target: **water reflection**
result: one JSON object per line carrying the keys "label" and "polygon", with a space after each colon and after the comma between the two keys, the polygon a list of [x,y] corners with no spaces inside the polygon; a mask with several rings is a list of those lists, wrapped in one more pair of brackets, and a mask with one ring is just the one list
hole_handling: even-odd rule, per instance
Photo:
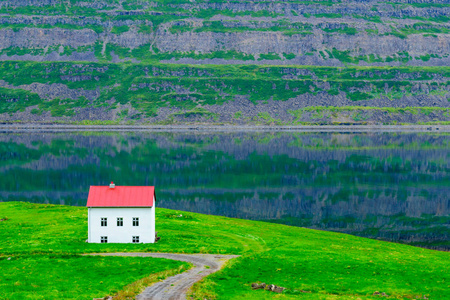
{"label": "water reflection", "polygon": [[153,185],[157,187],[158,206],[162,207],[242,218],[271,221],[299,226],[344,232],[374,238],[398,241],[440,249],[450,249],[449,237],[450,221],[449,212],[450,176],[450,140],[448,134],[402,133],[225,133],[221,134],[191,133],[83,133],[0,134],[0,196],[4,201],[15,200],[81,205],[86,203],[89,185],[105,185],[113,179],[118,185]]}

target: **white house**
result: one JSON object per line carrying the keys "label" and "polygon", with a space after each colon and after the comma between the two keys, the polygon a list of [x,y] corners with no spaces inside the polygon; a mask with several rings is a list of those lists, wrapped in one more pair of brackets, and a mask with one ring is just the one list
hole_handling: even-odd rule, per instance
{"label": "white house", "polygon": [[88,243],[155,243],[155,190],[153,186],[115,186],[112,181],[109,186],[91,186],[89,192],[87,204],[88,210]]}

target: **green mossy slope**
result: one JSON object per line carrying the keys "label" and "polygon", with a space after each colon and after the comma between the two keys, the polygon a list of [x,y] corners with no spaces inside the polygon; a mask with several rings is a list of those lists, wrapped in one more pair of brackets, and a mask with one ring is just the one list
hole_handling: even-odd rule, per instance
{"label": "green mossy slope", "polygon": [[385,124],[433,122],[445,124],[450,122],[450,67],[353,67],[345,68],[306,66],[188,65],[109,63],[66,63],[0,62],[0,120],[11,122],[75,122],[83,124],[171,124],[183,123],[274,124],[283,125],[356,123],[361,124]]}
{"label": "green mossy slope", "polygon": [[[226,268],[196,285],[193,293],[194,299],[269,299],[273,298],[286,299],[298,298],[309,299],[379,299],[375,291],[384,292],[392,299],[414,299],[418,298],[441,299],[450,298],[448,286],[450,261],[449,253],[435,251],[356,237],[348,235],[274,224],[175,211],[157,208],[157,230],[162,238],[157,244],[124,245],[116,244],[87,244],[87,212],[86,208],[11,202],[0,204],[1,217],[9,219],[0,223],[0,254],[2,264],[8,263],[6,257],[61,255],[91,252],[141,251],[191,253],[225,253],[243,255],[229,264]],[[250,284],[258,281],[279,285],[288,288],[282,295],[260,290],[252,291]],[[29,272],[28,280],[38,277],[48,276],[47,274]],[[2,281],[9,287],[14,284],[14,277]],[[54,284],[49,277],[49,287]]]}
{"label": "green mossy slope", "polygon": [[76,255],[25,255],[21,256],[13,256],[10,261],[5,256],[0,256],[0,267],[2,271],[0,277],[0,299],[16,300],[27,299],[90,299],[107,295],[115,294],[131,282],[136,281],[153,273],[159,273],[162,277],[168,270],[170,275],[188,269],[188,264],[177,261],[158,259],[119,257],[88,257]]}

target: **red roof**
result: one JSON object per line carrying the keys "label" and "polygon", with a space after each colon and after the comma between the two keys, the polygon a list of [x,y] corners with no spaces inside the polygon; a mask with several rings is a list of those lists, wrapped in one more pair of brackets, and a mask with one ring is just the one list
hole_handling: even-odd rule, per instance
{"label": "red roof", "polygon": [[153,207],[154,205],[153,201],[155,194],[154,186],[115,186],[113,189],[108,186],[90,186],[89,194],[87,203],[87,207]]}

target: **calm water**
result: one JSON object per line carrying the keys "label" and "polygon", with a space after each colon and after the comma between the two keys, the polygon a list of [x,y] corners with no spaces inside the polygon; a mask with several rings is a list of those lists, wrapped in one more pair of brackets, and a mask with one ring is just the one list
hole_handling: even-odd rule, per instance
{"label": "calm water", "polygon": [[44,203],[85,205],[90,185],[106,185],[112,180],[118,185],[155,185],[157,190],[157,206],[188,211],[275,222],[299,226],[343,232],[367,237],[407,243],[439,249],[450,250],[450,134],[414,133],[210,133],[106,133],[84,132],[80,133],[0,133],[0,201],[17,200]]}

